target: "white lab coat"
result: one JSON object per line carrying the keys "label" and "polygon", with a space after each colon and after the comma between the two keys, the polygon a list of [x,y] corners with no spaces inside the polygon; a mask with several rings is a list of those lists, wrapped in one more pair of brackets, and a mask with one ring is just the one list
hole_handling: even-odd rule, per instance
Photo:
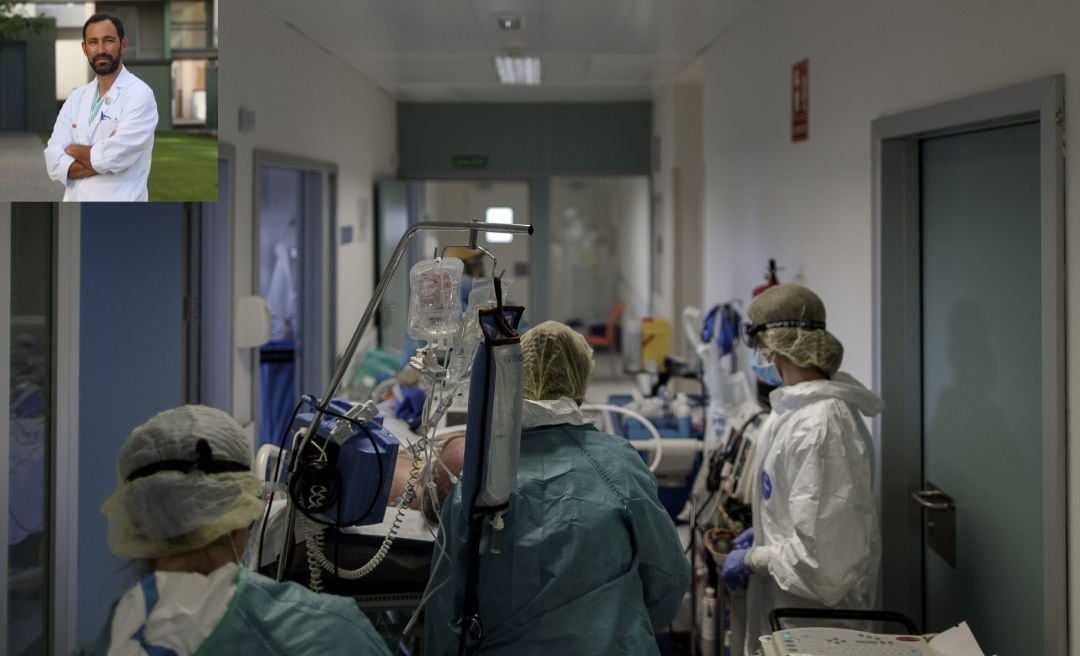
{"label": "white lab coat", "polygon": [[754,572],[748,582],[745,645],[747,655],[760,648],[759,636],[769,633],[768,613],[778,607],[872,609],[876,605],[881,552],[880,528],[873,488],[873,448],[869,431],[860,415],[875,416],[884,408],[883,400],[847,374],[839,373],[830,380],[811,381],[777,389],[770,396],[773,410],[761,431],[755,453],[755,476],[752,504],[755,541],[746,561]]}
{"label": "white lab coat", "polygon": [[[95,96],[96,78],[86,85],[75,89],[61,108],[44,154],[49,177],[67,186],[63,200],[68,202],[105,201],[148,201],[147,180],[150,171],[154,134],[158,121],[157,105],[151,88],[123,67],[95,117],[91,120],[89,114]],[[68,180],[67,172],[74,159],[64,151],[70,144],[91,145],[91,165],[98,174],[81,180]]]}

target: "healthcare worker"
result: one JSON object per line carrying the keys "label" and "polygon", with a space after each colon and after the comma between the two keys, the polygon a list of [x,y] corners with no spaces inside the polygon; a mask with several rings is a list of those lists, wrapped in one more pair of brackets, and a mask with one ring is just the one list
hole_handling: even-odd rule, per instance
{"label": "healthcare worker", "polygon": [[[563,324],[546,321],[522,335],[524,402],[518,476],[498,545],[500,553],[494,553],[490,525],[484,529],[479,562],[478,591],[482,637],[469,647],[483,654],[567,656],[573,654],[658,654],[653,629],[668,625],[677,612],[690,580],[689,565],[671,520],[658,500],[656,482],[637,452],[622,438],[598,432],[587,422],[580,409],[593,363],[592,352],[583,337]],[[462,490],[459,482],[444,508],[440,541],[445,539],[452,568],[444,561],[433,570],[425,627],[426,655],[440,655],[459,653],[458,619],[465,594],[467,528],[462,509]]]}
{"label": "healthcare worker", "polygon": [[352,599],[314,593],[292,582],[278,583],[240,565],[248,530],[265,508],[260,497],[261,483],[251,471],[251,446],[240,425],[224,412],[203,406],[185,406],[160,413],[133,431],[121,449],[118,460],[119,489],[102,506],[108,520],[110,549],[122,557],[144,561],[147,573],[116,602],[98,639],[78,652],[87,655],[122,655],[183,656],[191,654],[390,654]]}
{"label": "healthcare worker", "polygon": [[826,330],[826,311],[821,299],[808,288],[782,283],[763,292],[750,304],[748,334],[754,348],[753,367],[761,380],[779,387],[770,394],[772,411],[761,430],[755,450],[755,477],[752,501],[753,529],[739,538],[722,566],[725,583],[732,590],[747,588],[744,653],[752,654],[760,647],[759,636],[770,633],[768,613],[778,607],[872,609],[876,602],[881,549],[880,531],[873,489],[873,446],[862,416],[874,417],[884,409],[882,400],[849,375],[838,372],[844,352],[841,343]]}
{"label": "healthcare worker", "polygon": [[49,177],[65,185],[64,201],[78,202],[91,201],[148,201],[147,181],[150,169],[155,130],[158,123],[157,105],[151,88],[125,68],[122,61],[128,45],[122,22],[118,18],[105,14],[94,14],[84,23],[82,49],[96,76],[90,83],[74,90],[61,108],[44,154]]}

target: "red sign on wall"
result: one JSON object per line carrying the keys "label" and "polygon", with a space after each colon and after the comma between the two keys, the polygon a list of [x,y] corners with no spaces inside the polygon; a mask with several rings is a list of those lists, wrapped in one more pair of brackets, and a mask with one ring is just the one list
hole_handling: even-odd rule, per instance
{"label": "red sign on wall", "polygon": [[796,142],[808,140],[809,110],[808,69],[808,58],[793,65],[792,72],[792,98],[791,102],[792,114],[792,141]]}

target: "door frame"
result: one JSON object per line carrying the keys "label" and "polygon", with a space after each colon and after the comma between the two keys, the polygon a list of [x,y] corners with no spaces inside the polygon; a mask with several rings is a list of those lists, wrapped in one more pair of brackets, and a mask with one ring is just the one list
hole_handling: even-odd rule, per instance
{"label": "door frame", "polygon": [[[320,173],[319,205],[321,212],[317,225],[309,225],[306,221],[301,227],[301,247],[306,257],[315,254],[315,258],[305,257],[301,294],[304,301],[300,309],[302,326],[306,329],[315,324],[319,330],[313,335],[305,329],[305,341],[312,340],[299,350],[297,365],[298,393],[319,393],[328,380],[336,362],[336,275],[337,240],[336,197],[338,168],[337,164],[274,151],[255,149],[253,153],[252,252],[252,294],[260,295],[259,282],[260,261],[259,242],[260,218],[262,205],[260,167],[271,166],[302,172],[302,184],[305,191],[304,208],[308,210],[312,199],[306,197],[310,173]],[[253,356],[252,385],[252,421],[259,422],[259,358]],[[307,355],[313,350],[319,355],[314,358]]]}
{"label": "door frame", "polygon": [[1064,76],[1056,75],[912,111],[879,118],[872,122],[873,206],[874,383],[888,403],[885,413],[874,421],[880,448],[880,501],[883,553],[882,584],[884,608],[906,613],[917,620],[924,619],[922,510],[909,499],[912,492],[923,488],[921,361],[921,326],[919,143],[925,138],[1040,121],[1041,321],[1044,562],[1043,571],[1045,654],[1057,656],[1067,654],[1067,531],[1065,311]]}
{"label": "door frame", "polygon": [[233,414],[233,325],[235,310],[235,274],[232,254],[235,240],[235,148],[229,143],[219,142],[218,167],[222,160],[226,162],[228,196],[225,207],[221,207],[220,187],[218,201],[185,203],[185,265],[188,269],[186,278],[185,343],[185,402],[209,405]]}

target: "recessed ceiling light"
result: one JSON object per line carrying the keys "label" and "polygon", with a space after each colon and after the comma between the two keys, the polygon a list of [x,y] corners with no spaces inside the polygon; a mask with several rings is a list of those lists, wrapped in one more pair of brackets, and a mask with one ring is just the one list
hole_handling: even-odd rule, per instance
{"label": "recessed ceiling light", "polygon": [[496,17],[500,29],[505,30],[519,30],[521,26],[521,18],[517,15],[501,15]]}
{"label": "recessed ceiling light", "polygon": [[511,85],[539,85],[541,80],[541,63],[539,58],[524,56],[498,56],[494,59],[501,84]]}

